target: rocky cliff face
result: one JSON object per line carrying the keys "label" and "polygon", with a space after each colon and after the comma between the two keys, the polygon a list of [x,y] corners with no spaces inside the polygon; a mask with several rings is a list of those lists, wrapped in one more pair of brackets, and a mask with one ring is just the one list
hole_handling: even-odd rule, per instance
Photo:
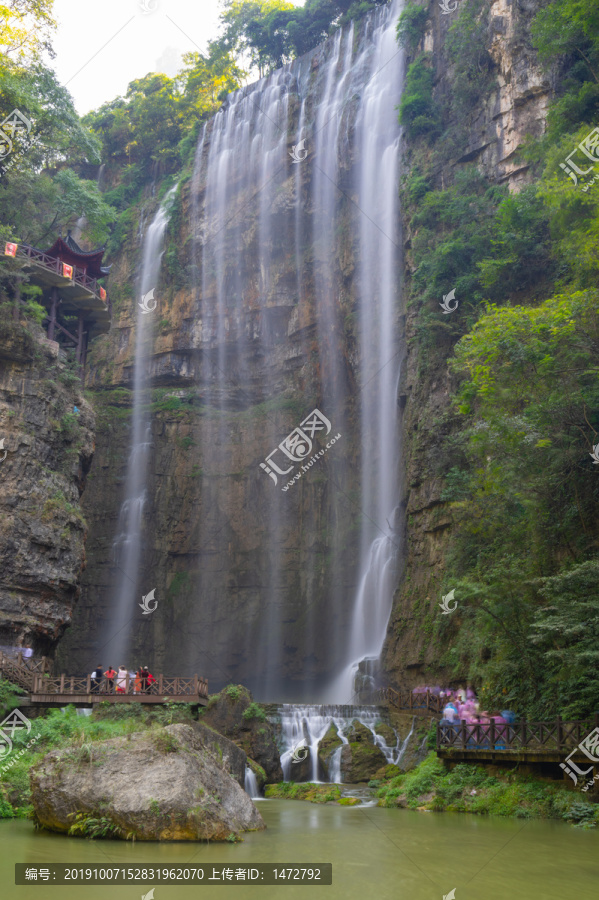
{"label": "rocky cliff face", "polygon": [[83,398],[79,379],[58,355],[58,345],[47,340],[40,329],[3,322],[0,335],[0,436],[5,450],[0,452],[0,645],[12,646],[30,642],[36,652],[49,654],[71,621],[73,607],[80,593],[79,580],[85,565],[85,540],[87,528],[78,503],[93,459],[95,418],[91,407]]}
{"label": "rocky cliff face", "polygon": [[[416,337],[420,312],[414,307],[408,309],[406,332],[408,350],[402,391],[407,497],[407,557],[404,581],[395,595],[393,612],[389,625],[383,660],[390,681],[408,687],[422,682],[424,678],[446,678],[438,664],[438,650],[429,643],[431,617],[438,614],[445,555],[451,533],[452,520],[450,506],[440,499],[444,481],[439,475],[439,447],[441,439],[460,426],[450,406],[450,395],[456,386],[446,366],[452,345],[444,339],[424,351]],[[495,64],[496,88],[473,110],[467,149],[458,159],[448,159],[439,174],[439,187],[449,182],[449,174],[461,165],[472,162],[495,183],[507,183],[512,192],[529,182],[529,166],[516,156],[528,136],[537,137],[544,133],[548,102],[553,94],[552,81],[540,67],[530,43],[530,22],[540,4],[499,0],[490,4],[487,21],[489,50]],[[435,91],[438,97],[451,90],[451,71],[443,48],[452,17],[441,13],[437,3],[431,3],[431,27],[425,36],[424,48],[433,54],[437,76]],[[413,270],[409,250],[406,255],[407,284]],[[404,236],[409,249],[411,237],[407,224]],[[423,352],[427,354],[426,367],[421,366]]]}

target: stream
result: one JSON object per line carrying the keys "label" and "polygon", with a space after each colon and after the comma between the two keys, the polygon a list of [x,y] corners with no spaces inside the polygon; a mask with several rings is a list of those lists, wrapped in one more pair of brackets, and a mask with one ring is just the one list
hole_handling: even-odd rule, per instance
{"label": "stream", "polygon": [[[35,831],[28,820],[0,821],[0,873],[3,899],[12,900],[63,900],[64,896],[97,900],[108,896],[113,900],[139,900],[152,885],[101,885],[81,887],[14,885],[14,862],[43,865],[58,861],[75,865],[187,864],[246,865],[264,862],[280,864],[330,862],[333,868],[333,886],[309,886],[310,897],[395,900],[440,900],[455,888],[455,900],[596,900],[599,871],[599,835],[592,831],[581,831],[561,822],[505,819],[452,813],[437,814],[369,807],[343,807],[288,800],[258,801],[258,806],[267,826],[266,831],[245,834],[243,844],[127,843],[120,841],[92,841]],[[241,896],[234,885],[202,886],[200,896],[257,898],[287,896],[281,888],[246,884]],[[156,887],[154,900],[198,898],[198,886],[163,884]]]}

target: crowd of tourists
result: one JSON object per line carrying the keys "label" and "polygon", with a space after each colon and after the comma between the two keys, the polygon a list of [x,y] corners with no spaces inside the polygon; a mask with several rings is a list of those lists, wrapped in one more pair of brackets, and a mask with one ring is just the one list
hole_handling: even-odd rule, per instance
{"label": "crowd of tourists", "polygon": [[152,685],[157,682],[147,666],[139,667],[138,671],[130,671],[122,664],[116,671],[110,664],[106,670],[99,664],[91,675],[91,689],[93,693],[139,694],[151,692]]}
{"label": "crowd of tourists", "polygon": [[487,725],[493,722],[498,726],[503,725],[512,725],[515,721],[515,714],[510,710],[502,710],[500,714],[492,713],[480,709],[480,704],[476,697],[475,693],[471,687],[454,689],[424,686],[414,688],[413,694],[424,694],[428,692],[439,697],[444,704],[442,718],[440,722],[441,726],[456,726],[464,722],[469,725],[476,724]]}

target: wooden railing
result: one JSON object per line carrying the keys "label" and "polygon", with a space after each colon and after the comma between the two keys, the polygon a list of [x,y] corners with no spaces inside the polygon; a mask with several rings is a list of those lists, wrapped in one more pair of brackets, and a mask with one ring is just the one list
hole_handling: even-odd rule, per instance
{"label": "wooden railing", "polygon": [[0,672],[3,677],[25,689],[31,691],[33,686],[34,676],[38,674],[50,673],[52,665],[50,660],[46,657],[42,657],[38,659],[31,657],[23,657],[22,651],[16,651],[12,653],[7,653],[4,651],[0,651]]}
{"label": "wooden railing", "polygon": [[[59,275],[62,275],[62,261],[32,247],[26,244],[17,243],[17,248],[16,257],[29,259],[42,267]],[[100,286],[97,280],[89,277],[80,267],[73,266],[73,280],[92,292],[100,299]],[[108,298],[102,302],[109,304]]]}
{"label": "wooden railing", "polygon": [[573,750],[595,727],[599,728],[599,713],[594,721],[579,721],[563,722],[559,716],[554,722],[528,722],[524,719],[519,723],[511,725],[506,723],[467,723],[463,720],[458,724],[437,724],[437,750],[501,750],[543,752]]}
{"label": "wooden railing", "polygon": [[80,695],[101,694],[105,696],[117,695],[122,693],[140,696],[152,696],[172,698],[181,697],[208,697],[208,681],[196,675],[189,677],[171,677],[159,675],[153,683],[136,690],[136,680],[127,673],[122,685],[116,680],[111,683],[104,677],[98,686],[90,675],[82,677],[62,675],[57,677],[50,677],[41,674],[35,675],[31,693],[35,695]]}

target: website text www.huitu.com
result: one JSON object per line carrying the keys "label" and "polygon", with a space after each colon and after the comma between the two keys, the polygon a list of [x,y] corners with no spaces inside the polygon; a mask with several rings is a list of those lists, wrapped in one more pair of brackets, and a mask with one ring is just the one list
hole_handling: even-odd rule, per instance
{"label": "website text www.huitu.com", "polygon": [[295,474],[295,475],[282,489],[282,491],[286,491],[296,483],[301,478],[302,474],[308,471],[314,463],[318,461],[320,457],[324,456],[325,452],[337,442],[341,437],[341,433],[339,433],[327,443],[325,447],[311,457],[309,461],[301,465],[301,471]]}

